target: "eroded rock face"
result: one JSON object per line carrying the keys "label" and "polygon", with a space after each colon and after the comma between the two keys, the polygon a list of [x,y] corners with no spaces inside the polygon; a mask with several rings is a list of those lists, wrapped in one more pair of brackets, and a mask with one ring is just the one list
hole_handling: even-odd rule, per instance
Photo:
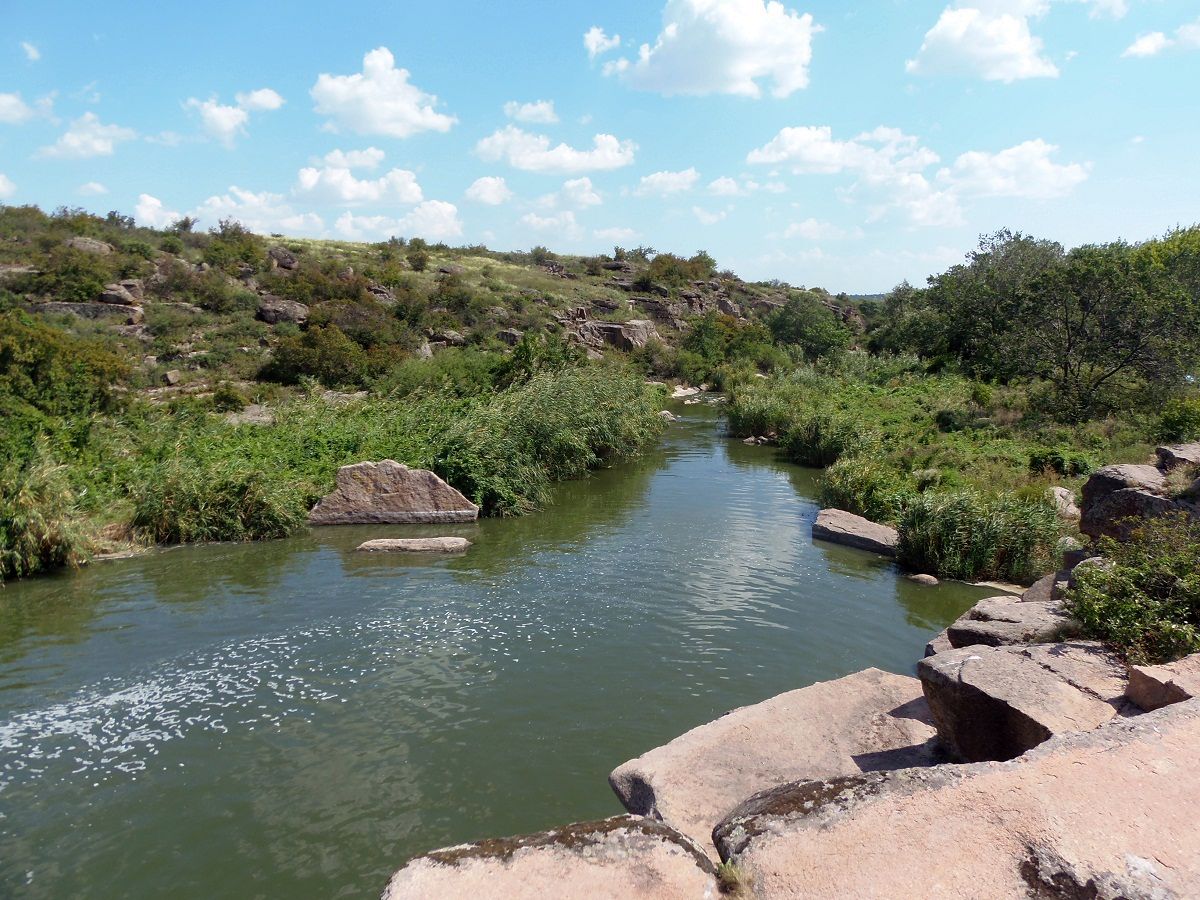
{"label": "eroded rock face", "polygon": [[1127,698],[1141,708],[1148,711],[1188,700],[1200,696],[1200,654],[1194,654],[1172,663],[1152,666],[1130,666],[1128,674],[1129,681],[1126,693]]}
{"label": "eroded rock face", "polygon": [[1054,486],[1049,491],[1051,500],[1059,517],[1065,521],[1077,521],[1080,517],[1081,513],[1075,501],[1075,496],[1073,492],[1063,486]]}
{"label": "eroded rock face", "polygon": [[258,319],[268,324],[277,324],[281,322],[289,322],[299,324],[306,322],[309,314],[309,307],[302,303],[273,295],[268,294],[261,297],[256,315]]}
{"label": "eroded rock face", "polygon": [[1080,529],[1093,538],[1109,536],[1122,541],[1128,537],[1131,525],[1127,520],[1163,515],[1177,508],[1177,504],[1163,495],[1167,487],[1165,475],[1157,467],[1146,465],[1115,465],[1103,468],[1092,474],[1083,487],[1083,500]]}
{"label": "eroded rock face", "polygon": [[268,252],[268,256],[276,267],[286,270],[294,270],[298,268],[299,263],[295,255],[290,251],[282,247],[273,247]]}
{"label": "eroded rock face", "polygon": [[1158,460],[1158,467],[1166,472],[1187,465],[1200,465],[1200,442],[1181,445],[1164,446],[1156,448],[1156,456]]}
{"label": "eroded rock face", "polygon": [[359,545],[355,550],[366,552],[423,552],[454,553],[466,551],[471,545],[471,541],[460,537],[430,537],[432,538],[378,539],[366,541]]}
{"label": "eroded rock face", "polygon": [[761,789],[800,778],[823,777],[889,768],[933,765],[941,760],[931,740],[935,733],[918,680],[871,668],[836,680],[814,684],[726,714],[618,767],[609,775],[609,783],[627,810],[659,819],[707,845],[714,825],[741,800]]}
{"label": "eroded rock face", "polygon": [[812,529],[813,538],[865,550],[887,556],[895,556],[899,536],[896,530],[887,526],[872,522],[860,516],[839,509],[823,509],[819,513]]}
{"label": "eroded rock face", "polygon": [[968,762],[1011,759],[1062,732],[1093,730],[1121,713],[1136,711],[1128,708],[1124,697],[1127,679],[1122,662],[1096,642],[1084,642],[1000,647],[975,646],[943,652],[923,659],[916,667],[941,741],[954,756]]}
{"label": "eroded rock face", "polygon": [[1049,599],[1049,590],[1044,591],[1048,599],[1041,600],[1041,581],[1026,593],[1032,595],[1030,599],[1006,595],[982,599],[946,629],[947,638],[953,647],[962,648],[976,645],[999,646],[1051,642],[1070,636],[1078,630],[1078,624],[1065,613],[1060,604]]}
{"label": "eroded rock face", "polygon": [[120,305],[135,306],[141,303],[140,297],[135,297],[133,293],[125,283],[113,283],[106,286],[97,298],[97,302]]}
{"label": "eroded rock face", "polygon": [[364,462],[339,468],[336,489],[317,503],[309,515],[309,525],[370,524],[407,524],[469,522],[478,518],[478,507],[431,471],[411,468],[391,460]]}
{"label": "eroded rock face", "polygon": [[695,900],[718,897],[714,865],[692,841],[662,823],[634,816],[620,816],[595,822],[579,823],[532,835],[484,841],[434,851],[411,860],[392,877],[381,900],[560,900]]}
{"label": "eroded rock face", "polygon": [[751,798],[717,826],[716,842],[724,859],[733,859],[752,881],[755,898],[879,898],[925,900],[944,897],[999,898],[1167,898],[1200,896],[1200,829],[1195,826],[1193,799],[1200,795],[1200,699],[1145,715],[1116,721],[1090,733],[1063,735],[1014,761],[869,774],[786,785]]}

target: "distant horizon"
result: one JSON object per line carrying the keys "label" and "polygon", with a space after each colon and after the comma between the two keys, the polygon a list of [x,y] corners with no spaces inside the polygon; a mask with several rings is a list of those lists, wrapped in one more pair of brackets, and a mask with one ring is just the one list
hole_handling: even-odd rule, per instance
{"label": "distant horizon", "polygon": [[1200,128],[1191,87],[1200,82],[1200,16],[1188,0],[918,0],[904,5],[748,0],[667,0],[654,7],[623,0],[602,7],[569,2],[533,12],[474,2],[399,11],[377,0],[338,7],[300,3],[287,14],[220,1],[199,9],[149,8],[125,0],[100,8],[79,3],[12,9],[0,53],[0,203],[120,211],[153,228],[190,214],[206,229],[227,215],[264,234],[377,242],[393,235],[518,252],[539,244],[561,253],[590,255],[643,244],[688,256],[701,248],[748,281],[777,279],[854,295],[883,294],[905,279],[914,285],[962,260],[981,236],[1006,227],[1068,246],[1122,240],[1140,242],[1200,219],[1200,177],[1192,163]]}

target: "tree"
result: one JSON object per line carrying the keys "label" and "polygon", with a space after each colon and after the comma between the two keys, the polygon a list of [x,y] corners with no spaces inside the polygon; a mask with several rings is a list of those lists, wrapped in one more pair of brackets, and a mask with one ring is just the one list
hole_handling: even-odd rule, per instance
{"label": "tree", "polygon": [[832,355],[848,348],[851,338],[850,333],[835,315],[807,292],[793,292],[784,306],[771,315],[768,324],[771,334],[778,343],[799,346],[809,360]]}

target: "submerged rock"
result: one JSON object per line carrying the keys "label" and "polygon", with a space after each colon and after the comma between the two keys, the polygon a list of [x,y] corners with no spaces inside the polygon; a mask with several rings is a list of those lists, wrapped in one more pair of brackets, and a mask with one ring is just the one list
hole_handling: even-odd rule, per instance
{"label": "submerged rock", "polygon": [[377,462],[363,462],[338,469],[336,489],[317,503],[309,515],[310,525],[447,523],[474,521],[478,516],[478,507],[431,471],[411,468],[392,460]]}
{"label": "submerged rock", "polygon": [[429,538],[385,539],[369,540],[357,546],[356,551],[373,552],[433,552],[448,553],[463,552],[471,546],[471,541],[460,537],[433,537]]}
{"label": "submerged rock", "polygon": [[1200,794],[1200,699],[1146,715],[1113,722],[1093,732],[1060,736],[1017,760],[861,775],[786,785],[750,798],[719,825],[714,836],[723,858],[733,860],[751,881],[756,900],[783,898],[882,898],[912,900],[949,897],[994,898],[1167,898],[1200,896],[1200,831],[1195,824],[1195,800]]}
{"label": "submerged rock", "polygon": [[756,791],[788,781],[893,768],[932,765],[941,760],[931,740],[935,732],[918,680],[869,668],[843,678],[788,692],[757,704],[736,709],[618,767],[609,775],[610,784],[627,811],[655,817],[706,844],[715,824],[740,801]]}
{"label": "submerged rock", "polygon": [[822,509],[812,527],[812,538],[865,550],[887,556],[895,556],[899,540],[898,532],[893,528],[873,522],[860,516],[838,509]]}
{"label": "submerged rock", "polygon": [[714,865],[693,842],[661,822],[633,816],[620,816],[598,821],[574,824],[536,834],[483,841],[433,851],[411,860],[392,877],[380,900],[599,900],[697,900],[718,897]]}

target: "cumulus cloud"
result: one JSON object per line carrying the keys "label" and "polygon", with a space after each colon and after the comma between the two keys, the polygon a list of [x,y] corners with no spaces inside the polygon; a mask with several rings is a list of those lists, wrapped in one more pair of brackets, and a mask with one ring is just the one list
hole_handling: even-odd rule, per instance
{"label": "cumulus cloud", "polygon": [[103,195],[108,193],[108,188],[100,182],[91,181],[81,185],[78,189],[78,193],[87,196],[96,196]]}
{"label": "cumulus cloud", "polygon": [[906,63],[907,71],[914,74],[956,74],[978,76],[988,80],[1009,83],[1022,79],[1058,76],[1058,67],[1044,55],[1042,40],[1031,32],[1030,19],[1045,13],[1049,0],[975,0],[969,5],[947,7],[934,25],[926,34],[917,55]]}
{"label": "cumulus cloud", "polygon": [[185,104],[186,108],[195,110],[199,113],[203,129],[212,137],[227,147],[233,147],[237,137],[245,134],[251,112],[276,110],[284,104],[283,98],[272,89],[263,88],[248,92],[240,92],[235,95],[236,105],[221,104],[215,97],[202,101],[194,97],[188,99]]}
{"label": "cumulus cloud", "polygon": [[283,195],[267,192],[255,192],[231,186],[226,194],[210,196],[189,214],[208,223],[215,223],[224,218],[232,218],[253,230],[264,233],[319,234],[324,230],[324,222],[319,215],[295,210]]}
{"label": "cumulus cloud", "polygon": [[164,228],[181,218],[178,212],[167,209],[161,200],[149,194],[140,193],[135,207],[134,216],[137,223],[145,227]]}
{"label": "cumulus cloud", "polygon": [[566,174],[614,169],[633,164],[636,146],[632,141],[622,141],[609,134],[594,135],[592,150],[580,150],[563,143],[553,146],[547,136],[530,133],[510,124],[478,142],[474,151],[482,158],[489,161],[504,160],[514,168],[527,171]]}
{"label": "cumulus cloud", "polygon": [[790,224],[782,234],[785,239],[799,238],[812,241],[841,239],[858,235],[862,232],[848,230],[829,222],[810,217],[802,221]]}
{"label": "cumulus cloud", "polygon": [[690,191],[700,179],[698,171],[693,167],[680,171],[660,171],[642,177],[634,191],[635,196],[663,196]]}
{"label": "cumulus cloud", "polygon": [[555,110],[553,101],[539,100],[534,102],[520,103],[511,100],[504,105],[504,113],[510,118],[520,122],[550,124],[560,121]]}
{"label": "cumulus cloud", "polygon": [[707,226],[716,224],[726,218],[727,213],[724,211],[712,212],[698,206],[693,206],[692,211],[694,215],[700,223]]}
{"label": "cumulus cloud", "polygon": [[16,190],[16,186],[14,182],[4,174],[0,172],[0,199],[6,199],[12,196]]}
{"label": "cumulus cloud", "polygon": [[299,170],[293,194],[312,202],[352,206],[383,202],[403,204],[419,203],[423,198],[422,191],[413,172],[401,169],[393,169],[377,179],[358,179],[349,168],[328,165],[323,167],[307,167]]}
{"label": "cumulus cloud", "polygon": [[600,26],[593,26],[584,34],[583,43],[588,52],[590,58],[594,59],[598,56],[606,53],[619,47],[621,43],[621,35],[608,36]]}
{"label": "cumulus cloud", "polygon": [[582,235],[582,231],[576,219],[575,212],[566,210],[551,216],[544,216],[531,212],[521,217],[520,223],[536,231],[543,232],[551,232],[560,237],[569,240],[578,240]]}
{"label": "cumulus cloud", "polygon": [[1200,18],[1194,22],[1185,24],[1176,29],[1173,36],[1169,36],[1162,32],[1154,32],[1140,36],[1122,53],[1122,57],[1147,57],[1154,56],[1165,50],[1174,48],[1183,49],[1200,49]]}
{"label": "cumulus cloud", "polygon": [[950,167],[940,169],[937,181],[963,196],[986,197],[1011,197],[1033,199],[1051,199],[1065,196],[1088,178],[1088,167],[1079,163],[1057,164],[1050,158],[1059,148],[1038,138],[995,153],[972,151],[961,154]]}
{"label": "cumulus cloud", "polygon": [[586,176],[565,181],[560,192],[563,203],[578,208],[584,208],[602,204],[603,198],[593,184],[590,178]]}
{"label": "cumulus cloud", "polygon": [[385,151],[374,147],[369,147],[363,150],[344,151],[339,149],[332,150],[324,156],[323,160],[328,166],[346,169],[365,169],[372,170],[378,168],[385,157]]}
{"label": "cumulus cloud", "polygon": [[446,132],[457,122],[455,118],[437,111],[438,98],[421,90],[409,81],[410,73],[407,69],[396,68],[393,54],[384,46],[364,54],[362,72],[349,75],[320,74],[310,93],[317,113],[327,116],[326,130],[346,130],[361,134],[373,134],[404,138],[426,131]]}
{"label": "cumulus cloud", "polygon": [[54,98],[54,93],[38,99],[32,107],[24,101],[19,93],[0,93],[0,124],[22,124],[37,116],[51,117]]}
{"label": "cumulus cloud", "polygon": [[104,125],[94,113],[88,112],[71,123],[68,129],[54,144],[41,148],[37,156],[64,159],[79,159],[112,155],[118,142],[132,140],[137,133],[132,129],[114,125]]}
{"label": "cumulus cloud", "polygon": [[272,111],[281,108],[285,101],[280,94],[270,88],[262,88],[247,92],[240,92],[234,95],[238,106],[248,111]]}
{"label": "cumulus cloud", "polygon": [[486,205],[496,206],[501,205],[511,199],[513,194],[503,177],[485,176],[477,179],[467,188],[465,195],[467,199]]}
{"label": "cumulus cloud", "polygon": [[608,241],[619,242],[632,240],[638,236],[638,232],[631,228],[618,226],[593,230],[593,235],[597,238]]}
{"label": "cumulus cloud", "polygon": [[462,236],[463,227],[455,205],[444,201],[430,200],[420,204],[403,217],[396,218],[383,215],[361,216],[348,212],[342,214],[335,223],[334,228],[341,235],[349,239],[357,240],[395,236],[406,236],[440,240]]}
{"label": "cumulus cloud", "polygon": [[29,41],[22,41],[20,45],[28,61],[35,62],[41,60],[41,54],[39,48]]}
{"label": "cumulus cloud", "polygon": [[736,180],[726,176],[722,176],[709,183],[708,188],[709,193],[718,196],[736,196],[742,194],[742,189]]}
{"label": "cumulus cloud", "polygon": [[663,27],[654,44],[642,44],[635,59],[623,58],[605,63],[604,74],[616,76],[633,88],[666,94],[731,94],[757,98],[762,95],[761,81],[769,84],[771,94],[780,99],[808,86],[813,36],[821,30],[810,14],[799,14],[772,0],[668,0],[663,11]]}

